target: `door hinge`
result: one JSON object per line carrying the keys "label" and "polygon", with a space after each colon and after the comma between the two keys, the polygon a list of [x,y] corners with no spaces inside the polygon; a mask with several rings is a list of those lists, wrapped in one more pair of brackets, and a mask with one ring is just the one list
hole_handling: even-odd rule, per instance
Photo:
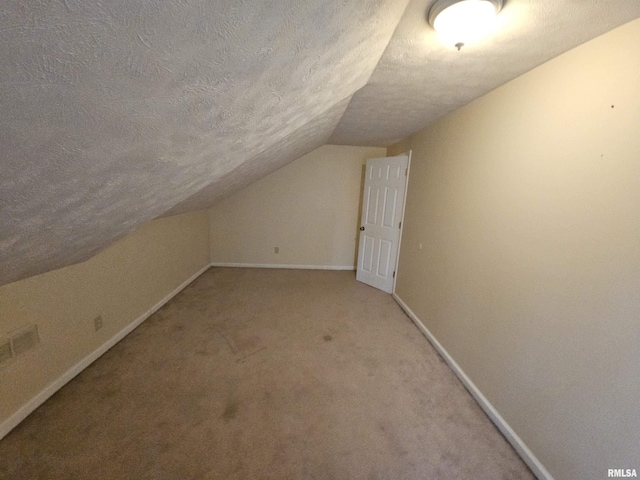
{"label": "door hinge", "polygon": [[405,168],[405,176],[409,175],[408,174],[408,168]]}
{"label": "door hinge", "polygon": [[399,222],[399,228],[401,228],[402,222]]}
{"label": "door hinge", "polygon": [[392,277],[395,278],[396,273],[394,270]]}

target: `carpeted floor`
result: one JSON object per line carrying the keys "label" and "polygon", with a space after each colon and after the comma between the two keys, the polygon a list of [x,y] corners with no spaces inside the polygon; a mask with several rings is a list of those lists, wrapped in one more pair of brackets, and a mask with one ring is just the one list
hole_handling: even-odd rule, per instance
{"label": "carpeted floor", "polygon": [[353,272],[233,269],[210,269],[43,405],[0,442],[0,478],[5,479],[437,479],[533,479],[532,474],[425,339],[389,295],[355,281]]}

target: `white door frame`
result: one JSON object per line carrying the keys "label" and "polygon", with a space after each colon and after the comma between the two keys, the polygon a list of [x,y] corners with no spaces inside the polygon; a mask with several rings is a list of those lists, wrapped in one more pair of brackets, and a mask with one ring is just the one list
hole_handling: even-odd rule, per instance
{"label": "white door frame", "polygon": [[404,220],[406,205],[406,200],[407,196],[409,179],[411,168],[412,149],[398,155],[406,155],[408,158],[407,170],[407,174],[405,180],[405,187],[402,211],[401,216],[401,225],[398,244],[397,255],[395,260],[395,264],[394,268],[395,274],[393,279],[392,294],[395,294],[396,288],[396,284],[398,276],[398,267],[400,254],[402,243],[404,224]]}

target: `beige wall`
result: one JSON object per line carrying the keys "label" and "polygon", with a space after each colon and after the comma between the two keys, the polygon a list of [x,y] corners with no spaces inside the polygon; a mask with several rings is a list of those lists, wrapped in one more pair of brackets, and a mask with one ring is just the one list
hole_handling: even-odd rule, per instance
{"label": "beige wall", "polygon": [[[202,211],[158,220],[149,223],[86,262],[50,272],[0,287],[0,338],[6,338],[11,332],[24,326],[37,323],[41,344],[0,369],[0,424],[76,364],[150,309],[176,288],[209,263],[209,245],[208,212]],[[98,332],[94,331],[93,319],[101,314],[105,325]]]}
{"label": "beige wall", "polygon": [[390,149],[391,155],[412,146],[413,155],[397,284],[397,292],[556,479],[605,479],[609,468],[640,468],[640,206],[640,19],[590,42],[509,83]]}
{"label": "beige wall", "polygon": [[[357,147],[327,145],[317,149],[222,201],[210,209],[211,257],[213,262],[228,263],[274,265],[299,265],[329,267],[354,267],[355,263],[363,166],[367,158],[386,156],[385,148]],[[276,246],[281,250],[279,254],[273,253]]]}

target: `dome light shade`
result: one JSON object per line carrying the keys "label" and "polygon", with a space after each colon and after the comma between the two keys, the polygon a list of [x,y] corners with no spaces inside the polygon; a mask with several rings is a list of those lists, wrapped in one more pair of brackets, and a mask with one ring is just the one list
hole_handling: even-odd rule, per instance
{"label": "dome light shade", "polygon": [[429,22],[438,33],[446,44],[460,48],[466,43],[479,39],[491,29],[495,22],[495,17],[502,7],[504,0],[437,0],[430,9],[428,17]]}

